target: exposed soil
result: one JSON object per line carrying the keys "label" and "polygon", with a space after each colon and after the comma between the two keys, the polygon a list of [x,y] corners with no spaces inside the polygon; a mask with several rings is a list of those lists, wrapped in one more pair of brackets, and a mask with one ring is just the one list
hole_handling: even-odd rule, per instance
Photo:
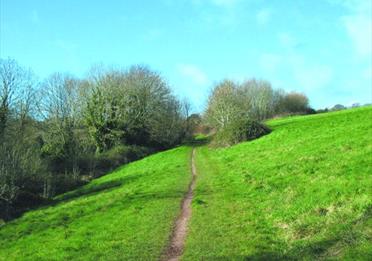
{"label": "exposed soil", "polygon": [[181,203],[181,212],[175,222],[174,228],[170,240],[170,242],[161,260],[168,261],[178,261],[182,254],[187,233],[187,228],[188,222],[191,216],[191,204],[193,196],[193,191],[195,186],[196,174],[196,169],[194,161],[195,149],[193,149],[192,154],[191,160],[192,178],[187,192]]}

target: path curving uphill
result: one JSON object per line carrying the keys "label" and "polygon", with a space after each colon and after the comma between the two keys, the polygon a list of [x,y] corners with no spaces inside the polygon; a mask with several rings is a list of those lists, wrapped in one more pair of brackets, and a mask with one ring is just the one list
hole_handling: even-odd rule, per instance
{"label": "path curving uphill", "polygon": [[178,261],[181,256],[183,252],[185,241],[187,234],[187,229],[188,223],[191,217],[192,210],[191,206],[193,195],[193,191],[195,187],[196,176],[197,174],[195,164],[195,147],[192,151],[191,164],[192,179],[187,192],[181,203],[181,212],[177,219],[176,218],[174,229],[171,236],[169,245],[167,247],[164,255],[161,260],[168,261]]}

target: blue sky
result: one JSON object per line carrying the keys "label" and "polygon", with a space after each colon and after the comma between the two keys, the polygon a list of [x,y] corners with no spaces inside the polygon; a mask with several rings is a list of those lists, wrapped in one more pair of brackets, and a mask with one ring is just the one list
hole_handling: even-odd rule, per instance
{"label": "blue sky", "polygon": [[104,1],[68,0],[51,1],[43,0],[0,0],[0,58],[14,57],[20,64],[31,68],[41,79],[56,71],[69,72],[82,78],[92,65],[100,63],[125,67],[134,64],[145,64],[158,71],[165,77],[178,96],[187,96],[193,102],[195,110],[202,110],[211,86],[225,77],[241,81],[252,77],[269,80],[275,88],[302,91],[308,95],[312,106],[319,108],[341,103],[347,105],[357,102],[372,103],[372,0],[270,0],[141,0]]}

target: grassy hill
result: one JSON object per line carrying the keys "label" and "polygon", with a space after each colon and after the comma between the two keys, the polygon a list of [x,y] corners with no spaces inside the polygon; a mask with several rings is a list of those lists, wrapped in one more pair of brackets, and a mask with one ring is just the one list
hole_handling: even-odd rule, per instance
{"label": "grassy hill", "polygon": [[[207,146],[199,146],[196,150],[197,178],[192,207],[192,215],[183,260],[224,260],[327,259],[372,260],[372,107],[338,112],[273,120],[268,122],[274,132],[257,140],[222,149],[212,149]],[[179,212],[180,203],[190,181],[190,163],[191,147],[181,147],[160,153],[130,164],[79,189],[58,197],[55,205],[30,212],[0,228],[0,260],[151,260],[157,260],[167,244],[173,223]]]}
{"label": "grassy hill", "polygon": [[193,214],[183,260],[230,260],[315,259],[330,258],[356,260],[372,260],[372,107],[309,116],[291,117],[267,122],[274,130],[271,134],[254,141],[240,144],[230,148],[214,150],[207,147],[198,148],[196,152],[197,158],[198,177],[196,191],[193,203]]}
{"label": "grassy hill", "polygon": [[0,260],[119,260],[156,260],[161,254],[170,234],[174,220],[178,216],[180,203],[190,180],[190,170],[189,161],[191,149],[187,147],[181,147],[163,153],[159,153],[139,161],[132,163],[77,190],[60,196],[56,205],[27,213],[20,218],[0,228]]}

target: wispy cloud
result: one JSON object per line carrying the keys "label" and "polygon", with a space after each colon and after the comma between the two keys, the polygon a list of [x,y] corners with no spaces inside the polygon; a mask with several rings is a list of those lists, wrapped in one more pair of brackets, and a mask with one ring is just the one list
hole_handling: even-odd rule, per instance
{"label": "wispy cloud", "polygon": [[365,80],[370,81],[372,80],[372,66],[369,66],[369,67],[363,70],[362,72],[362,76]]}
{"label": "wispy cloud", "polygon": [[236,5],[242,0],[193,0],[190,2],[194,5],[199,6],[205,4],[210,4],[218,7],[227,8],[231,8],[236,7]]}
{"label": "wispy cloud", "polygon": [[180,83],[178,85],[179,88],[178,91],[181,97],[186,97],[192,101],[195,107],[193,108],[201,112],[204,108],[205,98],[208,94],[208,92],[211,82],[207,74],[200,68],[194,64],[179,64],[176,66],[176,70],[179,76]]}
{"label": "wispy cloud", "polygon": [[276,71],[282,60],[282,58],[280,55],[268,53],[263,53],[265,54],[262,54],[259,60],[259,63],[262,69],[266,72],[271,73]]}
{"label": "wispy cloud", "polygon": [[330,65],[318,63],[314,63],[297,51],[293,50],[285,55],[281,55],[272,53],[265,53],[261,55],[259,62],[260,66],[264,72],[264,74],[274,78],[276,81],[280,82],[283,74],[285,74],[293,79],[291,83],[296,85],[298,90],[301,90],[310,93],[327,87],[333,79],[334,71]]}
{"label": "wispy cloud", "polygon": [[369,58],[372,53],[372,0],[328,0],[330,3],[342,6],[346,9],[349,14],[341,17],[342,24],[343,24],[347,34],[349,37],[353,45],[355,54],[361,57],[365,57]]}
{"label": "wispy cloud", "polygon": [[82,69],[81,64],[78,53],[78,45],[72,42],[68,41],[64,39],[57,39],[52,42],[53,47],[57,49],[57,53],[61,54],[62,55],[64,59],[64,64],[70,69],[68,70],[72,70],[76,72],[81,72]]}
{"label": "wispy cloud", "polygon": [[261,10],[257,12],[256,16],[256,20],[259,25],[263,25],[267,24],[270,20],[272,15],[272,11],[270,9],[264,8],[266,9],[261,9]]}
{"label": "wispy cloud", "polygon": [[293,68],[295,78],[300,86],[306,91],[309,92],[327,87],[331,81],[333,77],[333,70],[330,66],[324,65],[304,65],[300,67]]}
{"label": "wispy cloud", "polygon": [[282,46],[286,48],[291,49],[295,48],[299,46],[299,41],[291,34],[286,32],[282,32],[278,34],[278,39]]}
{"label": "wispy cloud", "polygon": [[226,28],[230,29],[234,29],[237,24],[239,20],[238,13],[238,8],[241,0],[192,0],[191,3],[196,9],[198,13],[202,23],[213,27],[222,26],[226,29]]}
{"label": "wispy cloud", "polygon": [[372,53],[372,17],[367,14],[359,13],[357,14],[351,15],[343,17],[343,21],[348,34],[353,44],[356,53],[361,56],[365,56],[369,57]]}
{"label": "wispy cloud", "polygon": [[236,4],[239,4],[237,3],[241,1],[239,0],[211,0],[209,1],[215,5],[222,7],[229,8],[236,6]]}
{"label": "wispy cloud", "polygon": [[159,39],[162,35],[163,37],[163,31],[161,29],[157,28],[153,28],[147,31],[143,34],[143,39],[147,41],[151,41]]}
{"label": "wispy cloud", "polygon": [[333,67],[327,64],[317,62],[313,62],[306,56],[297,51],[287,55],[287,65],[290,69],[296,83],[300,89],[310,94],[315,91],[326,88],[330,84],[333,79],[334,72]]}
{"label": "wispy cloud", "polygon": [[62,50],[66,52],[71,53],[75,52],[76,48],[77,48],[76,44],[74,44],[70,42],[60,39],[58,39],[54,41],[54,45]]}
{"label": "wispy cloud", "polygon": [[33,10],[30,17],[31,18],[31,22],[34,24],[36,24],[40,23],[40,19],[39,14],[37,10]]}
{"label": "wispy cloud", "polygon": [[328,0],[329,3],[337,5],[340,5],[354,12],[371,12],[371,1],[369,0]]}
{"label": "wispy cloud", "polygon": [[182,64],[178,65],[178,70],[181,75],[187,78],[192,81],[192,83],[198,86],[204,86],[208,84],[209,82],[208,76],[207,76],[205,72],[203,72],[200,68],[195,65],[189,64]]}
{"label": "wispy cloud", "polygon": [[[364,99],[369,96],[369,102],[371,102],[372,96],[371,90],[372,78],[372,62],[371,58],[372,54],[372,1],[368,0],[350,0],[341,2],[346,7],[349,12],[349,14],[341,18],[347,34],[352,44],[355,56],[359,59],[359,63],[363,64],[365,69],[361,69],[359,81],[351,82],[349,85],[355,93],[359,88],[364,95],[360,99]],[[354,101],[349,103],[356,103]]]}

